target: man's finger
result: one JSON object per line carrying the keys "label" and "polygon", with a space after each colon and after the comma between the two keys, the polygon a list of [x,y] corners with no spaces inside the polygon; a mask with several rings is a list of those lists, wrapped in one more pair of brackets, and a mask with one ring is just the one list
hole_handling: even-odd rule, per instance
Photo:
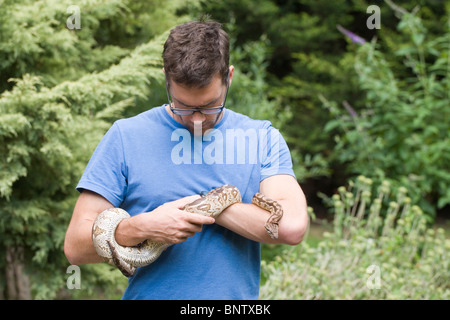
{"label": "man's finger", "polygon": [[187,212],[187,221],[192,224],[202,225],[205,224],[211,224],[215,223],[215,219],[213,217],[205,216],[200,214],[190,213]]}

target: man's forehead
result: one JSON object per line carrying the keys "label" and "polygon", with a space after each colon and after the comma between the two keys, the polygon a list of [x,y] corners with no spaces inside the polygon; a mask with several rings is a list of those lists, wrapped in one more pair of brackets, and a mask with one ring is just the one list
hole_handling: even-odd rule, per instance
{"label": "man's forehead", "polygon": [[223,88],[222,83],[219,78],[214,80],[207,86],[202,88],[194,87],[190,87],[178,84],[179,83],[172,82],[172,86],[170,88],[172,99],[179,104],[188,107],[197,108],[206,107],[219,102],[223,94]]}
{"label": "man's forehead", "polygon": [[196,104],[194,105],[179,99],[174,97],[172,97],[173,99],[176,103],[185,107],[194,108],[203,108],[211,106],[216,105],[219,103],[220,99],[222,96],[222,94],[219,95],[219,96],[208,101],[202,102],[200,104]]}
{"label": "man's forehead", "polygon": [[168,77],[167,78],[169,87],[174,87],[172,86],[180,87],[186,90],[206,90],[216,85],[220,86],[221,79],[220,75],[216,75],[212,77],[211,77],[209,81],[202,82],[204,83],[204,84],[200,86],[198,85],[181,82],[178,82]]}

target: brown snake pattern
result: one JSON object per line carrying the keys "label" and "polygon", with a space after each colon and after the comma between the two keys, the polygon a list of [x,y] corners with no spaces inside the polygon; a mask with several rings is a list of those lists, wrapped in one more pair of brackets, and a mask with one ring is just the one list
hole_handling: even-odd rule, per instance
{"label": "brown snake pattern", "polygon": [[[98,215],[94,222],[92,230],[92,238],[97,254],[110,264],[116,266],[127,277],[132,276],[136,271],[138,267],[142,267],[150,264],[156,260],[165,249],[172,244],[163,243],[147,240],[135,247],[124,247],[118,244],[115,240],[114,234],[118,224],[124,219],[130,218],[130,216],[125,210],[118,208],[111,208],[104,211]],[[241,194],[236,186],[230,185],[225,185],[212,190],[201,198],[190,203],[182,208],[188,212],[210,216],[215,218],[224,210],[233,204],[242,202]],[[269,212],[270,215],[265,225],[265,228],[269,236],[273,239],[278,239],[278,224],[283,215],[283,209],[279,203],[267,197],[260,193],[256,193],[253,197],[252,202],[255,205]]]}
{"label": "brown snake pattern", "polygon": [[260,193],[256,193],[252,199],[252,203],[256,205],[261,208],[270,212],[270,216],[264,226],[267,232],[272,239],[278,239],[278,232],[279,222],[283,215],[283,209],[281,205],[276,201],[269,198]]}

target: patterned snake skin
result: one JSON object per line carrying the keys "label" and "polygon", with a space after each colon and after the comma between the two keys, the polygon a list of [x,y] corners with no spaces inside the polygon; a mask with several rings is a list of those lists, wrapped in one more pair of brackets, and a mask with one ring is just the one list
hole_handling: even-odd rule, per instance
{"label": "patterned snake skin", "polygon": [[[94,222],[92,232],[92,238],[97,254],[110,264],[115,266],[127,277],[133,276],[138,267],[142,267],[150,264],[155,261],[170,244],[146,240],[137,246],[131,247],[125,247],[118,244],[115,239],[115,231],[119,223],[124,219],[130,218],[130,216],[125,210],[118,208],[110,208],[99,214]],[[224,210],[233,204],[242,202],[240,191],[235,186],[229,185],[225,185],[212,190],[201,198],[185,206],[183,210],[194,213],[212,217],[216,217]],[[278,224],[283,214],[282,206],[276,202],[266,197],[260,193],[256,193],[252,199],[252,203],[265,210],[269,211],[271,215],[265,224],[265,228],[270,237],[274,239],[278,238]]]}

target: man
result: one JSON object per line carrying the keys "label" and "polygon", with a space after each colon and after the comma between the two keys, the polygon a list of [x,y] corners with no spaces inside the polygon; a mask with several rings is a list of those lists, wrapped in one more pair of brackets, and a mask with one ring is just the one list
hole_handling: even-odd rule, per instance
{"label": "man", "polygon": [[[102,262],[93,246],[91,235],[93,222],[99,213],[109,208],[120,207],[128,212],[132,217],[121,222],[116,229],[116,241],[123,246],[133,246],[147,239],[173,244],[151,265],[141,268],[129,280],[123,299],[258,299],[260,272],[260,243],[283,243],[293,245],[300,243],[307,226],[306,199],[294,176],[290,154],[284,139],[267,121],[258,121],[224,108],[227,93],[233,79],[234,67],[229,65],[229,43],[227,34],[216,21],[191,22],[175,27],[171,32],[164,46],[163,58],[169,104],[151,109],[134,117],[117,121],[106,134],[95,151],[77,187],[80,192],[66,236],[65,253],[71,264],[80,264]],[[240,190],[244,202],[227,207],[216,219],[183,211],[182,206],[199,198],[198,194],[225,184],[232,184]],[[285,211],[279,225],[279,239],[271,239],[263,227],[270,213],[250,203],[253,196],[258,191],[280,203]]]}

